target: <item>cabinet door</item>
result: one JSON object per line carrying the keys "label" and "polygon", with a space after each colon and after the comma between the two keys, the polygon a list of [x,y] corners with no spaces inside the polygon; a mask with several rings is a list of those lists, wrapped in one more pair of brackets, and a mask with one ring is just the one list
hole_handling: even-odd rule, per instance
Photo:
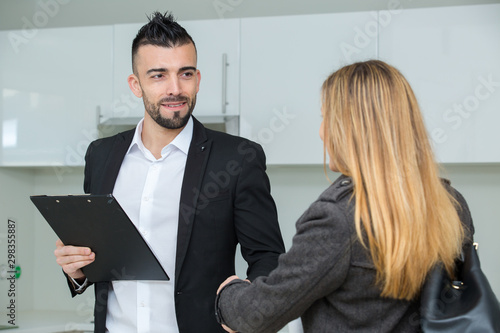
{"label": "cabinet door", "polygon": [[[198,116],[239,115],[239,20],[235,19],[223,20],[187,21],[179,22],[191,36],[196,44],[198,56],[198,62],[197,66],[201,73],[200,90],[197,97],[197,104],[193,114]],[[142,101],[134,96],[128,87],[127,78],[132,72],[131,59],[131,47],[133,39],[142,25],[142,24],[127,24],[114,26],[114,89],[113,99],[114,111],[109,117],[142,117],[144,113],[144,107]]]}
{"label": "cabinet door", "polygon": [[2,141],[0,164],[6,166],[24,166],[83,165],[83,159],[88,143],[97,137],[96,120],[96,111],[99,106],[109,106],[111,98],[111,55],[112,27],[86,27],[76,28],[42,29],[31,31],[21,30],[0,32],[0,91],[1,143]]}
{"label": "cabinet door", "polygon": [[109,118],[122,118],[133,117],[138,118],[144,116],[144,106],[142,100],[137,98],[131,91],[128,85],[127,78],[132,72],[132,67],[131,52],[132,42],[138,31],[145,23],[135,23],[133,24],[121,24],[113,26],[113,88],[112,107],[108,110],[103,110],[103,120]]}
{"label": "cabinet door", "polygon": [[426,125],[438,159],[442,163],[467,163],[500,162],[500,150],[498,146],[500,135],[498,128],[500,115],[500,4],[488,5],[466,6],[404,10],[380,33],[380,58],[395,66],[406,76],[413,88],[425,117]]}
{"label": "cabinet door", "polygon": [[189,21],[179,22],[186,29],[193,39],[196,45],[198,54],[198,62],[197,66],[201,73],[200,89],[197,98],[197,105],[194,111],[195,116],[232,115],[239,115],[239,78],[240,64],[239,51],[240,19],[227,19],[219,20]]}
{"label": "cabinet door", "polygon": [[241,34],[241,94],[240,131],[241,135],[263,144],[269,164],[323,164],[323,146],[318,133],[321,121],[320,100],[320,87],[330,73],[342,66],[352,62],[376,57],[377,14],[366,12],[310,15],[242,19]]}

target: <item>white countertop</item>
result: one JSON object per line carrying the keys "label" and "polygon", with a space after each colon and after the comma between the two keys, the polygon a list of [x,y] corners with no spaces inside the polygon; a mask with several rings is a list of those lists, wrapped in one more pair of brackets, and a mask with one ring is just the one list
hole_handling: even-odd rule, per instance
{"label": "white countertop", "polygon": [[74,311],[21,311],[17,313],[15,323],[18,327],[18,328],[3,330],[0,332],[11,333],[43,333],[66,332],[76,331],[93,332],[94,326],[87,317],[78,314]]}

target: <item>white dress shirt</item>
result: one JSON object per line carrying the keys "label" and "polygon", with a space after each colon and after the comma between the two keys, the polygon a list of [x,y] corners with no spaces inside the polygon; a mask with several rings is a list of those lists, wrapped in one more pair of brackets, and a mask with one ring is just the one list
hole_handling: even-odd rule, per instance
{"label": "white dress shirt", "polygon": [[173,141],[162,149],[161,158],[156,159],[151,152],[144,147],[141,137],[143,120],[139,122],[134,137],[121,166],[113,192],[117,200],[152,249],[170,278],[170,281],[113,281],[108,296],[108,305],[106,321],[106,330],[112,333],[162,333],[179,332],[176,320],[174,294],[175,263],[180,196],[188,150],[192,139],[193,123],[192,118]]}

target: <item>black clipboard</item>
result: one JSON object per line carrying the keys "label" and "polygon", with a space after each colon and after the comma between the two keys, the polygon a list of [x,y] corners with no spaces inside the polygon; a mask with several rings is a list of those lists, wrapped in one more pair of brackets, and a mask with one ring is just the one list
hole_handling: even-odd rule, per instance
{"label": "black clipboard", "polygon": [[67,245],[90,247],[96,255],[94,262],[81,269],[89,281],[94,282],[122,280],[169,280],[169,277],[152,251],[135,226],[112,195],[99,195],[29,196],[32,201],[63,243]]}

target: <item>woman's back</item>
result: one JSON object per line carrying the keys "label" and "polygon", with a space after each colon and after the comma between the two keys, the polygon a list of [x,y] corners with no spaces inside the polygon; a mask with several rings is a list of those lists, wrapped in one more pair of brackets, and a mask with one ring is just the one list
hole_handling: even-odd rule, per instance
{"label": "woman's back", "polygon": [[416,98],[407,80],[393,67],[376,59],[344,67],[330,75],[323,85],[323,134],[325,146],[330,158],[330,167],[352,178],[354,186],[355,202],[354,220],[358,236],[370,251],[377,273],[376,283],[382,288],[382,296],[410,300],[417,296],[428,272],[437,263],[443,263],[448,272],[452,275],[455,259],[459,256],[465,233],[461,225],[455,200],[446,189],[439,178],[439,173]]}
{"label": "woman's back", "polygon": [[[376,284],[376,271],[368,249],[362,245],[357,236],[354,224],[354,201],[351,197],[353,189],[352,180],[345,176],[341,176],[326,190],[297,223],[298,228],[313,217],[323,215],[319,210],[326,210],[326,214],[332,215],[331,223],[335,225],[333,229],[325,228],[325,232],[342,234],[348,240],[344,255],[346,260],[339,260],[332,274],[343,278],[341,285],[323,298],[317,300],[301,317],[305,332],[420,332],[420,308],[419,298],[409,301],[380,296],[381,290]],[[461,195],[448,184],[446,188],[450,191],[462,208],[459,216],[471,236],[473,232],[472,221],[467,204]],[[329,239],[336,239],[339,235],[328,235]]]}

